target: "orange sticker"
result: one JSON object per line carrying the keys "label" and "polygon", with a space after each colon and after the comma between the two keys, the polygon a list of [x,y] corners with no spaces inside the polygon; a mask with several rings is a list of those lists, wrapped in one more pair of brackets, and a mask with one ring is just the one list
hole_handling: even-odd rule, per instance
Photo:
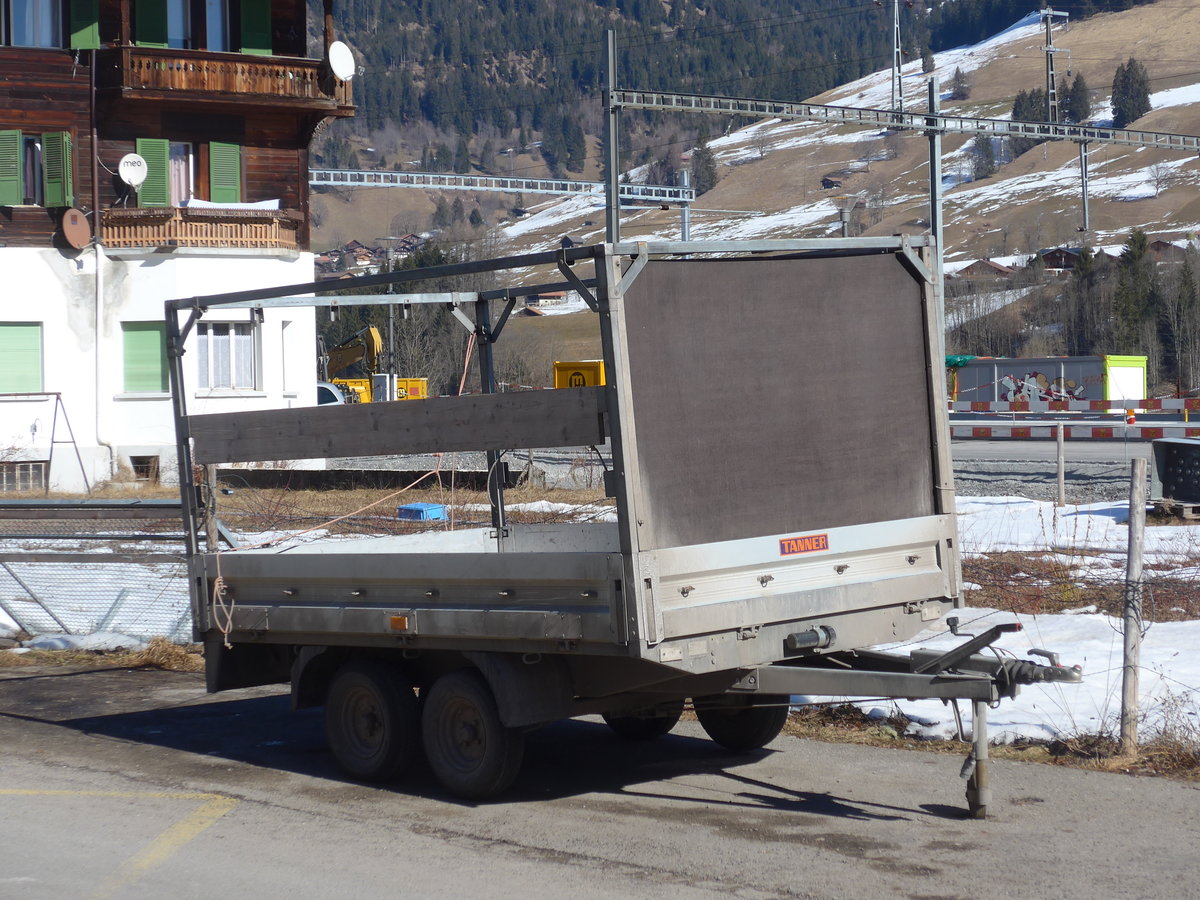
{"label": "orange sticker", "polygon": [[780,540],[780,555],[786,556],[825,550],[829,550],[829,541],[827,532],[819,534],[784,538]]}

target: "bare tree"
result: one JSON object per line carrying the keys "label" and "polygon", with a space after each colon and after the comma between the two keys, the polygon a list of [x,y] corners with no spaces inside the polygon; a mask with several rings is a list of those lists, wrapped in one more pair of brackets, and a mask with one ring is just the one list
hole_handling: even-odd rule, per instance
{"label": "bare tree", "polygon": [[1153,183],[1155,192],[1153,196],[1158,197],[1161,192],[1168,189],[1175,183],[1176,177],[1176,171],[1174,167],[1166,162],[1161,161],[1154,164],[1150,167],[1150,176]]}

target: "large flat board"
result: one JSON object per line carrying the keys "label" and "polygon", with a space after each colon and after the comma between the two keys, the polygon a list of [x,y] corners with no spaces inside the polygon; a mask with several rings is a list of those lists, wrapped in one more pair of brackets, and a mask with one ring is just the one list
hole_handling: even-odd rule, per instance
{"label": "large flat board", "polygon": [[828,528],[928,515],[934,513],[930,386],[928,381],[922,284],[891,254],[832,258],[650,261],[624,297],[634,430],[626,452],[636,454],[640,476],[639,545],[644,551],[756,536],[819,531]]}
{"label": "large flat board", "polygon": [[497,450],[595,445],[605,441],[605,394],[602,386],[359,404],[353,404],[193,416],[187,419],[193,442],[195,461],[200,464],[335,457],[395,455],[472,450]]}

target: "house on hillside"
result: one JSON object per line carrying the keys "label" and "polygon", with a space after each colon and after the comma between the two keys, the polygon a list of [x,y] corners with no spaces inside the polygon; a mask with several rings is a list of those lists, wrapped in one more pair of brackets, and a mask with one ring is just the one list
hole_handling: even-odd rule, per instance
{"label": "house on hillside", "polygon": [[[332,0],[324,0],[324,42],[309,53],[305,0],[208,0],[198,3],[139,0],[2,0],[0,31],[0,262],[6,278],[0,313],[0,489],[53,487],[72,491],[103,480],[174,475],[174,439],[164,343],[164,299],[313,281],[313,257],[309,249],[308,144],[317,127],[332,118],[354,115],[349,84],[333,76],[324,51],[332,42]],[[315,404],[315,316],[311,310],[213,310],[192,327],[183,356],[189,412],[202,413]],[[67,445],[72,434],[81,465]]]}
{"label": "house on hillside", "polygon": [[1156,239],[1149,244],[1149,249],[1156,263],[1181,263],[1186,259],[1189,245],[1186,241],[1173,242],[1160,239]]}
{"label": "house on hillside", "polygon": [[957,279],[972,281],[995,281],[1006,280],[1012,277],[1015,272],[1013,268],[994,262],[989,259],[982,259],[973,262],[957,271],[953,277]]}
{"label": "house on hillside", "polygon": [[1046,270],[1059,270],[1068,271],[1074,269],[1081,255],[1082,248],[1071,248],[1062,247],[1057,248],[1037,250],[1036,256],[1040,258]]}

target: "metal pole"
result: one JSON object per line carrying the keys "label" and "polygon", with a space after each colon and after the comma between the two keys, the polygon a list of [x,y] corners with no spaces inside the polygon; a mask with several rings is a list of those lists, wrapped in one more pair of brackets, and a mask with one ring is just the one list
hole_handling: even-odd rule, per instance
{"label": "metal pole", "polygon": [[900,16],[899,11],[900,0],[894,0],[893,7],[893,51],[892,56],[891,109],[903,112],[902,65],[903,65],[899,23]]}
{"label": "metal pole", "polygon": [[[490,302],[482,299],[475,302],[476,339],[478,347],[481,387],[482,393],[491,394],[496,392]],[[489,449],[486,454],[487,466],[487,474],[486,481],[491,510],[492,527],[498,532],[504,528],[504,482],[501,452]]]}
{"label": "metal pole", "polygon": [[1128,756],[1136,755],[1138,743],[1137,723],[1140,652],[1142,625],[1142,583],[1143,560],[1142,555],[1145,526],[1146,459],[1138,457],[1132,460],[1129,500],[1129,532],[1124,614],[1124,653],[1120,725],[1121,753]]}
{"label": "metal pole", "polygon": [[[942,144],[942,131],[936,127],[931,127],[927,134],[929,141],[929,174],[930,196],[929,204],[930,234],[934,241],[934,291],[940,337],[944,337],[944,285],[943,281],[944,265],[943,241],[942,174],[941,154]],[[930,114],[935,117],[939,111],[939,82],[936,75],[931,75],[928,86],[928,101]],[[937,126],[931,118],[927,124]]]}
{"label": "metal pole", "polygon": [[1046,59],[1046,92],[1048,121],[1053,122],[1059,121],[1059,112],[1055,78],[1054,53],[1052,33],[1052,29],[1054,18],[1054,11],[1048,8],[1043,10],[1042,14],[1046,30],[1046,44],[1044,48]]}
{"label": "metal pole", "polygon": [[[681,205],[681,240],[685,242],[690,241],[690,204],[685,201]],[[682,169],[679,173],[680,183],[681,187],[688,188],[690,185],[690,172],[686,169]]]}
{"label": "metal pole", "polygon": [[197,500],[193,474],[190,444],[190,429],[188,425],[182,359],[184,352],[182,332],[179,325],[179,313],[168,300],[165,305],[166,309],[165,335],[177,452],[177,461],[185,544],[189,561],[193,560],[199,552],[196,519]]}
{"label": "metal pole", "polygon": [[616,88],[616,54],[614,33],[611,29],[606,32],[606,57],[604,103],[606,115],[605,140],[606,162],[605,184],[606,202],[606,241],[612,245],[620,241],[619,154],[618,148],[619,132],[619,109],[612,104],[611,95]]}
{"label": "metal pole", "polygon": [[987,703],[982,700],[972,700],[972,751],[973,771],[968,779],[967,794],[968,807],[972,818],[982,819],[986,818],[987,808],[991,798],[990,783],[990,765],[987,723]]}
{"label": "metal pole", "polygon": [[1064,443],[1065,433],[1064,425],[1060,422],[1056,426],[1057,462],[1057,497],[1056,506],[1061,507],[1065,506],[1065,447]]}
{"label": "metal pole", "polygon": [[[386,371],[389,376],[389,390],[392,394],[387,399],[392,400],[396,399],[395,393],[396,379],[398,377],[397,364],[395,324],[395,317],[396,309],[395,304],[389,304],[387,310],[388,354]],[[389,242],[386,248],[386,260],[387,272],[394,271],[394,245]],[[388,285],[387,293],[395,293],[395,285]]]}
{"label": "metal pole", "polygon": [[1082,206],[1082,226],[1081,230],[1085,235],[1090,229],[1089,215],[1088,166],[1088,142],[1080,142],[1079,147]]}

